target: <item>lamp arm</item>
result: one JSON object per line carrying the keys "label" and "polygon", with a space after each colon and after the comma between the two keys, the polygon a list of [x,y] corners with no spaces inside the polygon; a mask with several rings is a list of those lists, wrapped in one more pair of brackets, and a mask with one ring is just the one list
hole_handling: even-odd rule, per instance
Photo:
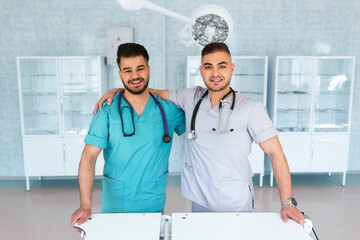
{"label": "lamp arm", "polygon": [[195,24],[195,20],[192,19],[184,16],[172,11],[157,5],[149,1],[147,1],[145,0],[144,3],[143,7],[150,10],[153,10],[169,17],[171,17],[187,23],[192,25]]}
{"label": "lamp arm", "polygon": [[117,0],[117,2],[121,5],[124,10],[129,11],[135,11],[144,8],[158,12],[169,17],[171,17],[180,20],[189,24],[195,24],[195,20],[192,19],[184,16],[172,11],[157,5],[149,1],[145,0]]}

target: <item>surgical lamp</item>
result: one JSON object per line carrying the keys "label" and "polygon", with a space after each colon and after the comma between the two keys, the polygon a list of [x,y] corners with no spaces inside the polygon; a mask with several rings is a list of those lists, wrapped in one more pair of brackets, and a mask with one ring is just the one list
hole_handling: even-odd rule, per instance
{"label": "surgical lamp", "polygon": [[[145,0],[117,0],[125,11],[135,11],[144,8],[155,11],[170,17],[186,22],[187,24],[180,32],[180,39],[186,46],[190,46],[194,42],[200,46],[204,46],[212,42],[224,42],[228,40],[233,30],[233,21],[231,16],[225,9],[215,5],[206,5],[195,10],[189,18]],[[187,28],[192,40],[186,42],[182,37]]]}

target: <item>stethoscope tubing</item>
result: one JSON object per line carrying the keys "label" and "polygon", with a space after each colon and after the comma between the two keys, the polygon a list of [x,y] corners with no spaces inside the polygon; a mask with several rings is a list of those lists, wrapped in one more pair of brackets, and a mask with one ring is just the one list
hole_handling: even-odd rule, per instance
{"label": "stethoscope tubing", "polygon": [[[118,110],[120,115],[122,127],[122,131],[125,138],[126,137],[133,136],[135,134],[136,128],[135,130],[134,115],[134,110],[132,106],[127,100],[124,96],[123,98],[123,92],[120,92],[120,94],[118,104]],[[124,130],[123,118],[122,116],[121,103],[120,105],[121,101],[121,98],[125,99],[124,100],[129,106],[131,113],[132,117],[133,129],[134,129],[133,133],[129,134],[126,134]]]}
{"label": "stethoscope tubing", "polygon": [[162,118],[164,130],[164,134],[167,135],[169,135],[167,122],[165,114],[161,104],[160,103],[151,92],[149,92],[151,96],[154,100],[158,106],[160,110]]}
{"label": "stethoscope tubing", "polygon": [[[194,140],[196,137],[195,128],[196,118],[200,105],[205,97],[208,95],[208,90],[206,90],[206,91],[201,97],[198,101],[194,109],[191,120],[190,132],[188,134],[188,139],[190,140]],[[230,117],[235,105],[235,92],[231,87],[230,90],[225,96],[224,95],[220,101],[219,106],[219,132],[221,133],[225,133],[229,131],[226,131],[226,128],[224,132],[220,130],[221,124],[221,117],[222,105],[224,101],[225,98],[231,93],[233,93],[233,97],[232,104],[230,108],[230,113],[227,120],[227,125],[226,127],[227,129]]]}
{"label": "stethoscope tubing", "polygon": [[[129,137],[134,135],[135,133],[134,113],[134,110],[132,106],[128,100],[123,96],[124,91],[123,90],[120,94],[118,104],[118,110],[120,115],[122,127],[122,130],[124,137]],[[129,106],[131,112],[132,118],[133,128],[134,130],[132,134],[125,134],[121,108],[121,98],[125,99],[124,100]],[[161,115],[163,124],[164,132],[163,140],[165,143],[169,143],[171,140],[171,136],[169,135],[168,126],[165,113],[163,108],[161,104],[160,103],[150,91],[149,93],[150,95],[154,100],[156,104],[159,108]]]}

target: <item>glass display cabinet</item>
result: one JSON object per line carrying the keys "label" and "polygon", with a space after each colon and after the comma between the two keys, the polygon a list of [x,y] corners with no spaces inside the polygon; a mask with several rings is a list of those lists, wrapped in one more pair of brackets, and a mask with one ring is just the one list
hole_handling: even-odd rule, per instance
{"label": "glass display cabinet", "polygon": [[[230,84],[233,89],[253,99],[262,103],[266,106],[267,81],[268,65],[268,56],[232,56],[232,60],[235,65],[234,73]],[[199,86],[205,87],[200,72],[199,67],[201,64],[201,56],[188,56],[187,65],[187,87],[192,88]],[[263,184],[264,168],[264,154],[260,147],[256,144],[253,144],[251,154],[249,155],[249,159],[253,173],[260,173],[260,188]]]}
{"label": "glass display cabinet", "polygon": [[[17,63],[22,134],[25,171],[27,182],[27,187],[29,191],[29,176],[56,176],[77,175],[78,166],[83,146],[83,139],[87,132],[92,116],[92,108],[101,95],[106,91],[106,71],[103,57],[80,57],[17,57]],[[102,175],[103,159],[100,155],[96,167],[96,174]]]}
{"label": "glass display cabinet", "polygon": [[20,76],[23,82],[22,87],[22,100],[24,111],[23,110],[24,121],[24,135],[60,135],[60,113],[58,85],[57,70],[57,58],[45,58],[43,59],[20,59],[21,69]]}
{"label": "glass display cabinet", "polygon": [[[355,57],[309,57],[305,56],[291,57],[279,56],[276,60],[276,71],[274,109],[274,122],[279,133],[279,138],[283,147],[291,172],[343,172],[343,185],[345,185],[348,155],[352,97],[354,75]],[[271,186],[273,183],[273,178],[271,173]]]}

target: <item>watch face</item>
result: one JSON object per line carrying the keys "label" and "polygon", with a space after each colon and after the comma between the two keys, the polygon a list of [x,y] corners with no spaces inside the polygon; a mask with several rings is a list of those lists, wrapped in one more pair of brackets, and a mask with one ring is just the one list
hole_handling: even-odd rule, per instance
{"label": "watch face", "polygon": [[292,198],[290,199],[293,205],[296,206],[297,206],[297,202],[295,198]]}

